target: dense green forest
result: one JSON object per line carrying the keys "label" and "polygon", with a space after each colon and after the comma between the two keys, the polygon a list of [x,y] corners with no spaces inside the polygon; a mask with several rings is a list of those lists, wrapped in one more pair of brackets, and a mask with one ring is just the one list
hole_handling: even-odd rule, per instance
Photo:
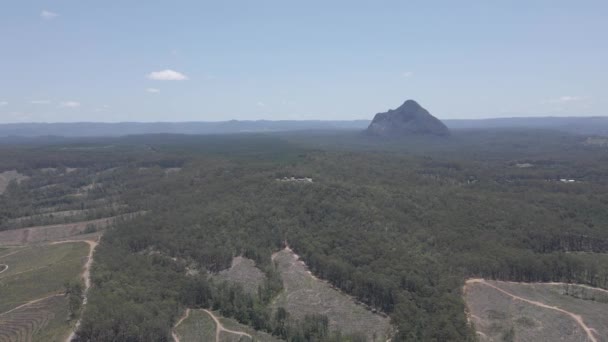
{"label": "dense green forest", "polygon": [[[63,209],[94,208],[94,196],[85,202],[66,194],[93,181],[104,184],[100,195],[121,204],[111,213],[146,212],[133,218],[121,220],[104,233],[92,270],[93,285],[78,336],[80,341],[171,341],[171,328],[184,308],[213,308],[230,317],[290,341],[358,341],[361,337],[328,332],[326,317],[319,315],[294,323],[284,310],[271,311],[268,305],[283,287],[269,256],[287,244],[303,258],[313,273],[372,307],[389,314],[396,329],[394,341],[463,341],[476,339],[466,319],[461,290],[466,278],[475,277],[521,281],[564,281],[608,288],[608,263],[592,253],[608,253],[608,149],[584,145],[584,137],[541,131],[456,132],[451,138],[375,141],[350,133],[333,134],[297,133],[289,135],[182,136],[174,135],[142,136],[55,144],[0,147],[1,171],[15,169],[32,178],[19,184],[12,183],[0,200],[0,227],[9,220],[34,213],[50,199]],[[267,278],[255,296],[247,293],[239,286],[216,282],[206,275],[226,269],[237,254],[254,259]],[[313,178],[313,182],[304,184],[276,181],[288,176]],[[40,168],[57,168],[56,175],[42,175]],[[60,183],[51,195],[43,186]],[[193,265],[202,272],[188,276]],[[62,171],[67,168],[80,168],[69,175]],[[166,168],[180,168],[180,172],[166,173]]]}

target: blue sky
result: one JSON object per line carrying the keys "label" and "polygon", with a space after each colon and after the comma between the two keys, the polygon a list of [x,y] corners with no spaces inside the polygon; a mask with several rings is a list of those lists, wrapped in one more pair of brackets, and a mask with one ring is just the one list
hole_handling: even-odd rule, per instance
{"label": "blue sky", "polygon": [[95,1],[67,0],[41,1],[4,1],[0,15],[0,122],[129,121],[211,121],[235,119],[362,119],[398,105],[412,97],[441,119],[544,115],[569,116],[608,115],[608,1],[337,1],[153,1]]}

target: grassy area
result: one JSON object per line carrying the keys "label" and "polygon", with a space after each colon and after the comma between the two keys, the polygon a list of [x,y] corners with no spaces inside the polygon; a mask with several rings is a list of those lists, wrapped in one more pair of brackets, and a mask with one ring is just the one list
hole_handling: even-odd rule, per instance
{"label": "grassy area", "polygon": [[[283,341],[264,332],[257,331],[249,326],[238,323],[236,320],[220,316],[219,312],[213,312],[219,319],[225,329],[247,333],[253,337],[254,341],[273,342],[278,342]],[[223,331],[221,335],[220,333],[221,342],[244,341],[250,341],[252,340],[245,336],[240,337],[235,334],[230,334]]]}
{"label": "grassy area", "polygon": [[20,248],[17,253],[0,258],[0,262],[9,266],[8,270],[0,274],[0,287],[1,291],[0,312],[4,312],[30,301],[63,291],[65,283],[69,281],[78,281],[85,258],[88,253],[88,247],[86,243],[68,243],[55,245],[35,246]]}
{"label": "grassy area", "polygon": [[0,340],[5,341],[38,341],[42,342],[53,341],[65,341],[74,322],[66,320],[68,313],[68,301],[66,297],[62,295],[50,297],[46,299],[18,309],[6,314],[0,315]]}
{"label": "grassy area", "polygon": [[[506,293],[485,284],[476,283],[466,285],[465,297],[471,318],[481,341],[500,340],[527,341],[550,341],[554,340],[583,341],[589,340],[586,333],[573,317],[565,313],[551,308],[561,309],[581,317],[585,325],[594,330],[597,341],[607,341],[602,336],[608,336],[608,304],[602,300],[606,298],[606,291],[577,285],[570,285],[551,283],[518,283],[495,281],[488,281],[489,284],[507,292]],[[534,303],[539,303],[552,307],[543,307]],[[512,296],[520,297],[526,300],[516,299]]]}
{"label": "grassy area", "polygon": [[[220,334],[219,342],[248,342],[252,341],[249,337],[230,333],[223,331]],[[267,341],[265,340],[259,340],[262,341]]]}
{"label": "grassy area", "polygon": [[[213,319],[203,310],[191,310],[189,316],[175,329],[181,341],[194,342],[198,341],[203,342],[215,341],[216,325]],[[266,333],[260,332],[248,326],[239,323],[235,320],[223,317],[217,311],[212,313],[218,318],[225,329],[241,332],[251,335],[255,341],[274,342],[282,341]],[[248,337],[224,331],[220,332],[220,342],[230,342],[253,341]]]}
{"label": "grassy area", "polygon": [[390,335],[390,322],[388,318],[373,313],[362,305],[358,304],[349,296],[333,288],[327,283],[312,276],[305,265],[291,252],[287,250],[283,250],[275,255],[274,260],[277,265],[283,280],[284,290],[272,305],[276,308],[284,307],[294,319],[303,319],[305,315],[322,313],[328,317],[331,330],[339,330],[344,334],[361,334],[366,336],[368,341],[386,341]]}
{"label": "grassy area", "polygon": [[47,341],[52,342],[59,341],[63,342],[73,329],[74,321],[67,320],[68,314],[68,301],[66,297],[55,297],[55,301],[50,301],[48,306],[44,309],[52,315],[52,317],[45,326],[38,330],[32,337],[32,341],[46,342]]}
{"label": "grassy area", "polygon": [[215,336],[216,326],[212,318],[208,314],[201,310],[191,310],[189,317],[182,322],[176,329],[176,332],[182,341],[200,342],[215,341]]}

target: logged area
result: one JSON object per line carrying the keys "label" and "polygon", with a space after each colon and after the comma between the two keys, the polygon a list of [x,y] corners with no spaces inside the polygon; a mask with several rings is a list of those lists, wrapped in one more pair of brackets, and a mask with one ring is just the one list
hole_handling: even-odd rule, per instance
{"label": "logged area", "polygon": [[294,318],[302,320],[308,315],[320,313],[328,317],[330,330],[338,330],[344,333],[358,336],[367,341],[385,341],[391,337],[391,331],[390,320],[386,317],[376,313],[373,309],[355,301],[354,299],[338,290],[333,286],[325,281],[319,279],[312,275],[304,263],[291,249],[287,248],[273,255],[273,260],[277,267],[283,281],[283,290],[273,302],[274,307],[282,307],[292,314]]}
{"label": "logged area", "polygon": [[551,341],[556,340],[579,341],[608,341],[608,294],[607,290],[574,284],[560,283],[522,283],[476,279],[469,279],[464,288],[464,297],[467,304],[470,319],[473,323],[480,341],[508,340],[515,341]]}

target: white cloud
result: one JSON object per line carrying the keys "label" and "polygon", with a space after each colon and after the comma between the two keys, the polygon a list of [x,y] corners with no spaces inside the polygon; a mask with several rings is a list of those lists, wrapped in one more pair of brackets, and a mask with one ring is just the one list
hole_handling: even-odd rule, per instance
{"label": "white cloud", "polygon": [[0,106],[4,106],[8,105],[8,102],[6,101],[0,101]]}
{"label": "white cloud", "polygon": [[45,104],[50,104],[50,101],[46,100],[33,100],[29,102],[32,104],[40,105]]}
{"label": "white cloud", "polygon": [[61,107],[70,108],[77,108],[81,106],[82,105],[78,102],[74,101],[63,101],[65,102],[61,102],[60,105]]}
{"label": "white cloud", "polygon": [[582,96],[563,96],[559,98],[559,102],[573,102],[585,100],[588,97]]}
{"label": "white cloud", "polygon": [[175,81],[179,81],[186,80],[189,78],[187,76],[179,72],[172,70],[169,69],[165,70],[152,72],[147,75],[148,78],[152,80]]}
{"label": "white cloud", "polygon": [[264,102],[260,101],[255,104],[259,107],[265,107],[266,105]]}
{"label": "white cloud", "polygon": [[160,91],[160,89],[154,88],[148,88],[147,87],[146,92],[153,93],[159,93]]}
{"label": "white cloud", "polygon": [[402,73],[402,77],[407,78],[411,77],[413,74],[413,72],[411,71],[406,71]]}
{"label": "white cloud", "polygon": [[50,11],[44,10],[43,10],[40,15],[40,17],[44,19],[49,20],[53,19],[59,16],[58,14]]}
{"label": "white cloud", "polygon": [[569,103],[585,101],[589,99],[589,97],[587,96],[579,96],[565,95],[567,96],[562,96],[558,98],[542,101],[542,103],[547,103],[551,104],[560,103]]}

